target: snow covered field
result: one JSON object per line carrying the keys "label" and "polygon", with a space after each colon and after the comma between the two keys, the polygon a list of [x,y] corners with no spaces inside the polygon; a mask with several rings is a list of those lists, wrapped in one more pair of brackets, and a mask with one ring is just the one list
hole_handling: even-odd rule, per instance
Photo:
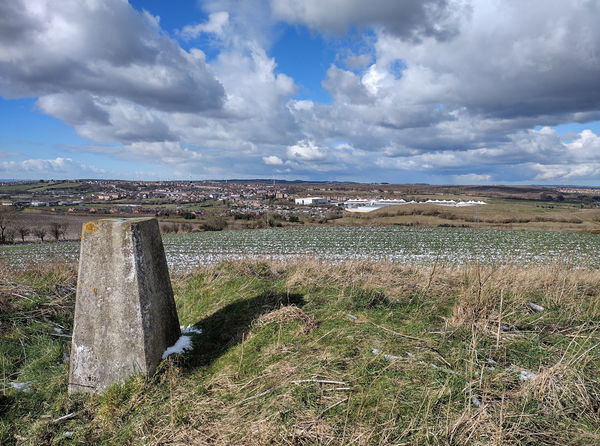
{"label": "snow covered field", "polygon": [[[600,268],[600,237],[593,234],[584,234],[553,232],[482,230],[466,228],[424,228],[389,226],[382,227],[311,227],[193,233],[162,236],[170,268],[176,271],[188,270],[200,264],[213,264],[226,259],[255,258],[263,257],[285,259],[305,256],[335,261],[366,259],[422,264],[436,261],[451,264],[461,264],[473,262],[494,263],[527,263],[542,264],[552,262],[560,262],[572,265]],[[75,242],[0,246],[0,258],[11,265],[25,265],[30,261],[46,261],[54,259],[77,260],[79,244]]]}

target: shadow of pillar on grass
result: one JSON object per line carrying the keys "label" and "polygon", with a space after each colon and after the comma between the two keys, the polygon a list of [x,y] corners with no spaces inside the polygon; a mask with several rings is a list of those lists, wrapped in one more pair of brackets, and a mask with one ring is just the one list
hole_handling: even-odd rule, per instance
{"label": "shadow of pillar on grass", "polygon": [[183,357],[180,363],[183,369],[188,371],[197,367],[209,365],[223,354],[230,348],[242,342],[249,331],[254,320],[263,315],[287,305],[294,305],[300,307],[304,305],[303,295],[299,294],[279,293],[268,291],[253,298],[240,300],[221,308],[211,315],[195,323],[194,327],[202,329],[202,334],[193,337],[194,349]]}

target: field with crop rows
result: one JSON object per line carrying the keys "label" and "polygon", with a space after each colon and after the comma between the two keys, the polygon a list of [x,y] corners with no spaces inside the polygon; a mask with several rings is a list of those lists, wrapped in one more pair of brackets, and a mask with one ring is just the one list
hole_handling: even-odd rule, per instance
{"label": "field with crop rows", "polygon": [[[188,270],[199,265],[213,264],[225,259],[256,258],[291,258],[304,256],[334,261],[353,260],[387,260],[417,264],[437,261],[442,264],[460,264],[478,262],[489,264],[508,263],[542,264],[552,262],[588,267],[600,267],[600,236],[593,234],[523,231],[481,230],[465,228],[359,227],[307,227],[298,228],[228,231],[167,235],[163,237],[169,264],[175,271]],[[10,265],[25,265],[30,261],[42,262],[54,259],[77,260],[79,244],[75,242],[39,244],[21,244],[0,247],[0,257]]]}

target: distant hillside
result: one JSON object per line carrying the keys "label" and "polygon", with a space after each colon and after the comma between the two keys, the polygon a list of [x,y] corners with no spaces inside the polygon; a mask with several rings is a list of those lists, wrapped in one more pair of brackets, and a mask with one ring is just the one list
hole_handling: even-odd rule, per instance
{"label": "distant hillside", "polygon": [[346,181],[320,181],[298,180],[291,180],[269,179],[229,179],[227,180],[219,179],[217,180],[208,180],[210,181],[222,183],[228,182],[229,183],[249,183],[282,184],[361,184],[361,183]]}

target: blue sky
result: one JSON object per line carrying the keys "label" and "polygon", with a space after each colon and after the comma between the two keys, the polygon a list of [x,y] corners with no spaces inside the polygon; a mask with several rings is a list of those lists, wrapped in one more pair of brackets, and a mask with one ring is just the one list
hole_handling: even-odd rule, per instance
{"label": "blue sky", "polygon": [[165,179],[266,178],[449,184],[576,184],[600,187],[600,0],[369,0],[179,0],[171,3],[158,0],[60,0],[18,0],[0,3],[0,179],[79,178]]}

